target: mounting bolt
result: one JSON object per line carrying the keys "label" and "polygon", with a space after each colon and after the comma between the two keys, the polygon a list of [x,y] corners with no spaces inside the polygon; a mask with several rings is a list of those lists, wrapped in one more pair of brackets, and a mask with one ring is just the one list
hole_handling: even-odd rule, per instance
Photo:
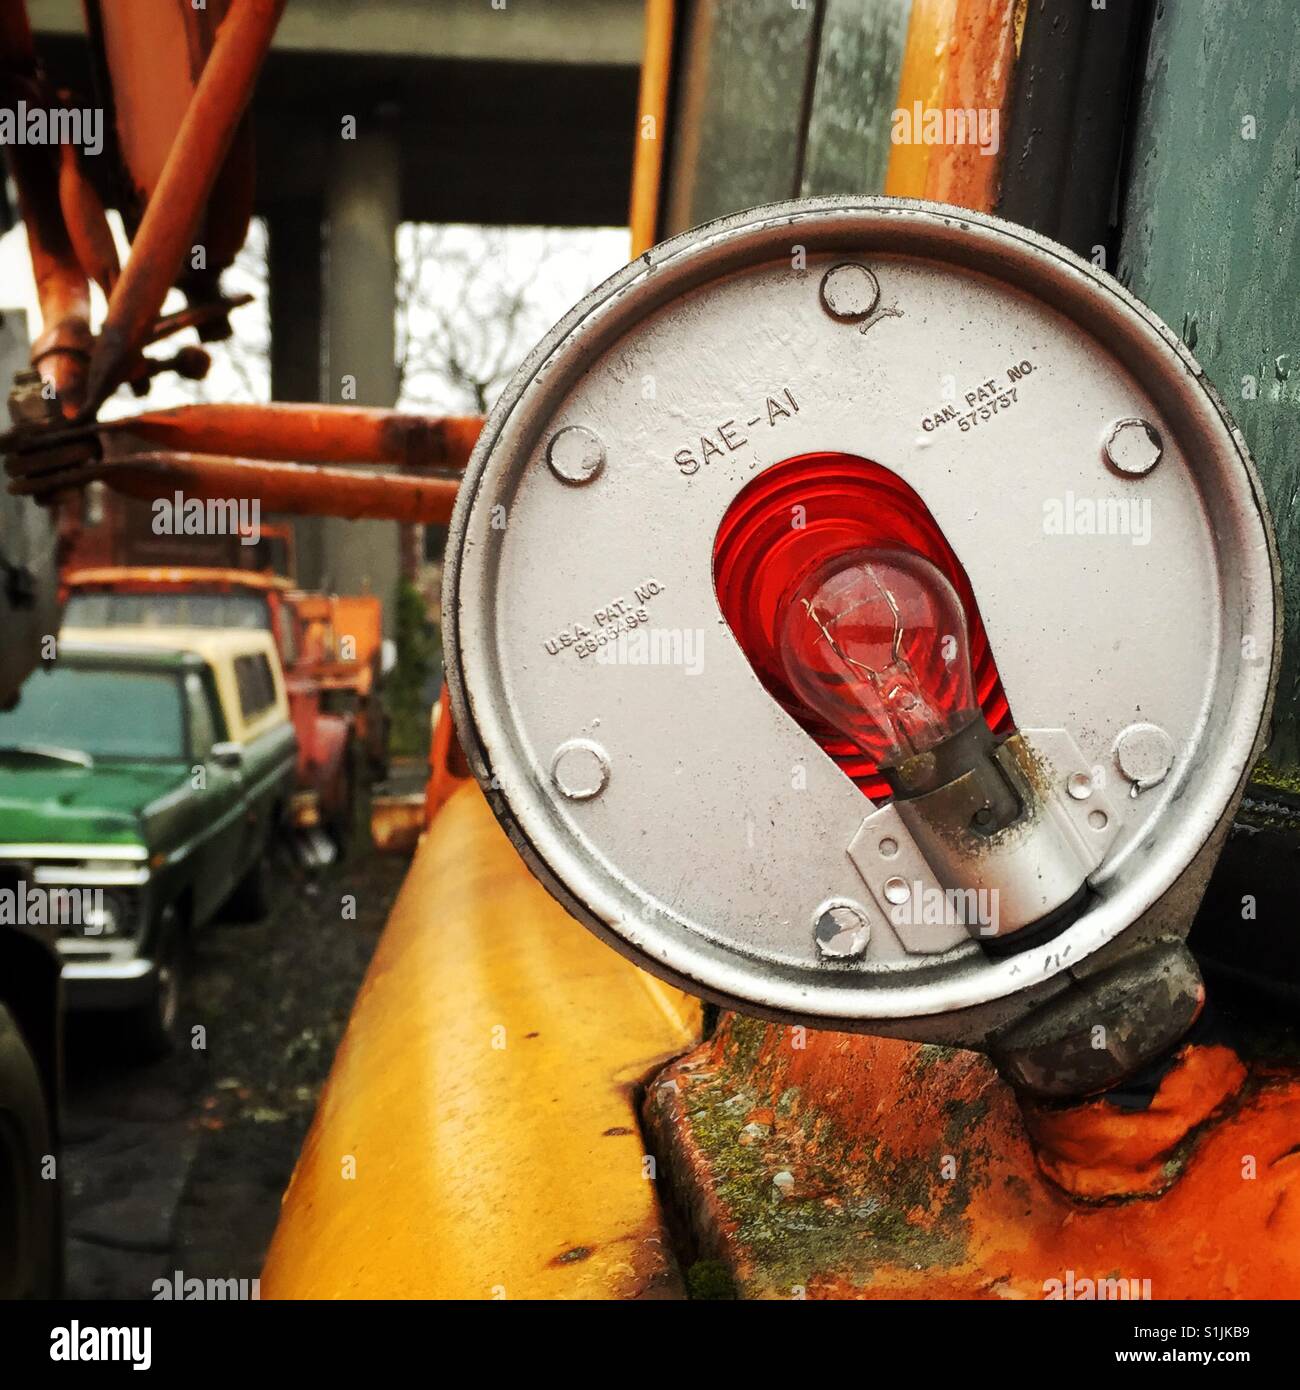
{"label": "mounting bolt", "polygon": [[823,957],[840,960],[858,957],[864,953],[870,939],[870,925],[865,909],[850,900],[838,899],[823,904],[815,914],[814,937],[820,953]]}
{"label": "mounting bolt", "polygon": [[605,448],[599,437],[585,426],[569,426],[557,432],[550,440],[547,451],[547,460],[552,471],[557,478],[568,484],[581,485],[589,482],[599,474],[605,462]]}
{"label": "mounting bolt", "polygon": [[1158,464],[1162,455],[1162,439],[1156,428],[1147,421],[1135,418],[1126,418],[1113,423],[1104,446],[1105,460],[1119,473],[1131,477],[1144,476]]}
{"label": "mounting bolt", "polygon": [[842,322],[858,322],[867,318],[877,306],[881,290],[876,277],[868,268],[856,263],[841,263],[828,270],[821,281],[820,295],[823,306],[831,316]]}
{"label": "mounting bolt", "polygon": [[586,800],[597,796],[609,781],[609,760],[604,750],[595,742],[584,739],[573,739],[561,745],[554,754],[551,767],[552,780],[563,795],[572,800]]}

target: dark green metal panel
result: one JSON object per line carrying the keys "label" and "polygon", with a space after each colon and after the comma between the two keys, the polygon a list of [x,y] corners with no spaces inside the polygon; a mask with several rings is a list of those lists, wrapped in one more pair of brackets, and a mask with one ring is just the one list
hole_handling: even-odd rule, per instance
{"label": "dark green metal panel", "polygon": [[1300,9],[1294,0],[1158,0],[1153,18],[1124,211],[1118,277],[1181,333],[1238,421],[1263,477],[1278,535],[1285,575],[1286,634],[1269,761],[1293,774],[1300,763],[1300,456],[1300,195]]}
{"label": "dark green metal panel", "polygon": [[808,126],[801,192],[804,196],[882,192],[891,148],[890,133],[912,0],[886,0],[882,3],[866,3],[862,0],[827,0]]}
{"label": "dark green metal panel", "polygon": [[749,206],[792,196],[801,155],[801,120],[820,9],[816,3],[795,9],[788,0],[696,0],[683,6],[684,28],[666,212],[666,231],[675,232]]}
{"label": "dark green metal panel", "polygon": [[891,123],[912,0],[683,0],[678,44],[679,66],[674,96],[669,165],[661,233],[668,235],[737,210],[797,195],[880,192],[883,188]]}

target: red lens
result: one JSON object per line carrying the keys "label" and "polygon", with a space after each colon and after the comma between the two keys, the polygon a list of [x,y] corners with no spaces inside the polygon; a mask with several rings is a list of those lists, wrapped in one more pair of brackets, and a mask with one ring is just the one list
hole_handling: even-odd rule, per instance
{"label": "red lens", "polygon": [[920,496],[897,475],[876,463],[841,453],[818,453],[791,458],[763,471],[737,496],[724,517],[715,539],[714,578],[721,611],[764,686],[870,799],[888,801],[890,789],[873,762],[797,695],[785,675],[779,646],[787,598],[801,577],[833,556],[864,547],[885,547],[914,551],[932,562],[955,588],[966,616],[976,699],[993,733],[1010,732],[1014,725],[969,579]]}

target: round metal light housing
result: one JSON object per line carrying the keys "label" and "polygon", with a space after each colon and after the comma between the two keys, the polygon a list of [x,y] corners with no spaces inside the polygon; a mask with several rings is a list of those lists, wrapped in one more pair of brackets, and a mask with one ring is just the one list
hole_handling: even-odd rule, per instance
{"label": "round metal light housing", "polygon": [[[469,466],[452,523],[444,599],[449,688],[466,755],[507,832],[536,874],[575,916],[644,967],[695,992],[767,1017],[973,1044],[1137,941],[1183,932],[1266,726],[1277,644],[1276,555],[1260,486],[1240,436],[1186,348],[1114,280],[1048,240],[993,218],[909,200],[821,199],[764,207],[710,224],[655,248],[602,285],[560,322],[525,362],[489,420]],[[1059,824],[1089,865],[1087,908],[1053,939],[999,956],[962,931],[924,934],[890,919],[913,845],[900,821],[871,821],[877,810],[765,690],[720,612],[712,568],[714,537],[735,496],[766,468],[803,454],[845,453],[892,471],[921,497],[968,575],[1030,767],[1043,773]],[[827,903],[843,904],[861,930],[832,932],[823,919]],[[1019,893],[1037,870],[1021,856]]]}

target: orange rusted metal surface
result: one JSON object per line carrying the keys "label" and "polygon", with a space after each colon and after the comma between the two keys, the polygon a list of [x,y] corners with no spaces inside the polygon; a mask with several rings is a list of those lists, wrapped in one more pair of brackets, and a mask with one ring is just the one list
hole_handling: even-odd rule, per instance
{"label": "orange rusted metal surface", "polygon": [[176,567],[100,566],[68,570],[63,579],[65,588],[112,588],[125,592],[145,592],[162,585],[179,587],[192,586],[210,590],[214,588],[238,589],[242,588],[287,590],[292,587],[290,581],[280,576],[264,572],[240,569],[196,566]]}
{"label": "orange rusted metal surface", "polygon": [[100,429],[130,433],[157,447],[268,460],[289,460],[307,463],[382,463],[411,468],[463,469],[483,427],[482,417],[434,417],[360,407],[307,404],[220,404],[186,406],[150,412],[108,423]]}
{"label": "orange rusted metal surface", "polygon": [[107,316],[91,357],[86,394],[92,410],[128,375],[132,358],[147,339],[167,293],[181,271],[208,198],[221,171],[284,6],[284,0],[233,0],[216,38],[142,218],[133,243],[133,253],[110,298]]}
{"label": "orange rusted metal surface", "polygon": [[997,112],[999,138],[996,151],[988,154],[971,138],[958,143],[931,143],[917,139],[893,144],[885,185],[885,194],[929,199],[981,210],[991,210],[997,199],[1003,141],[1017,53],[1024,22],[1024,0],[913,0],[896,105],[903,112],[939,112]]}
{"label": "orange rusted metal surface", "polygon": [[[1186,1048],[1147,1111],[1126,1111],[1100,1099],[1029,1123],[1055,1146],[1055,1173],[1067,1153],[1076,1184],[1095,1156],[1101,1182],[1086,1201],[1062,1189],[1041,1164],[1015,1096],[981,1054],[858,1036],[811,1034],[732,1017],[711,1041],[668,1067],[651,1085],[645,1113],[651,1138],[698,1239],[712,1279],[747,1297],[976,1299],[1112,1298],[1293,1298],[1300,1294],[1300,1071],[1264,1060],[1244,1067],[1227,1048]],[[1152,1163],[1159,1164],[1161,1193],[1152,1197]]]}
{"label": "orange rusted metal surface", "polygon": [[[60,488],[98,480],[127,495],[149,500],[180,490],[189,498],[256,499],[265,510],[347,518],[445,524],[451,516],[458,484],[455,479],[370,474],[342,469],[234,459],[214,455],[158,452],[122,455],[113,459],[87,463],[59,473]],[[10,465],[12,493],[38,495],[49,491],[50,481],[38,472],[28,472],[22,462]]]}
{"label": "orange rusted metal surface", "polygon": [[1170,1158],[1193,1130],[1206,1122],[1242,1088],[1248,1070],[1234,1051],[1224,1046],[1185,1047],[1179,1065],[1165,1077],[1150,1107],[1128,1113],[1102,1098],[1063,1108],[1029,1103],[1023,1107],[1027,1131],[1033,1140],[1040,1167],[1063,1189],[1078,1197],[1101,1200],[1118,1196],[1161,1193],[1171,1185]]}
{"label": "orange rusted metal surface", "polygon": [[[88,27],[99,39],[114,94],[113,111],[117,141],[134,196],[129,221],[134,222],[157,185],[219,27],[229,7],[229,0],[209,0],[199,9],[188,0],[87,0]],[[167,62],[158,61],[161,53],[168,54]]]}
{"label": "orange rusted metal surface", "polygon": [[[71,414],[81,406],[92,340],[89,322],[89,289],[87,275],[70,238],[60,206],[60,174],[58,152],[49,145],[5,145],[5,158],[18,194],[20,209],[27,229],[29,250],[42,317],[42,330],[32,345],[32,363],[54,387],[66,412]],[[55,97],[39,74],[26,7],[20,0],[7,0],[0,8],[0,82],[7,103],[24,98],[37,105],[55,105]]]}
{"label": "orange rusted metal surface", "polygon": [[681,1289],[637,1120],[635,1093],[645,1078],[699,1035],[694,1004],[631,966],[571,919],[528,874],[474,785],[456,791],[423,839],[372,962],[288,1191],[262,1277],[263,1298],[630,1298],[678,1296]]}
{"label": "orange rusted metal surface", "polygon": [[668,106],[677,0],[646,0],[644,20],[645,28],[644,47],[640,83],[629,214],[632,259],[640,256],[658,240],[658,216],[668,125]]}
{"label": "orange rusted metal surface", "polygon": [[445,682],[431,713],[431,736],[429,760],[429,774],[425,796],[425,816],[427,824],[432,824],[434,817],[453,792],[472,778],[456,735],[448,690]]}
{"label": "orange rusted metal surface", "polygon": [[110,294],[120,274],[120,262],[102,199],[82,169],[76,147],[65,143],[59,149],[59,201],[69,240],[84,274],[97,283],[106,296]]}

